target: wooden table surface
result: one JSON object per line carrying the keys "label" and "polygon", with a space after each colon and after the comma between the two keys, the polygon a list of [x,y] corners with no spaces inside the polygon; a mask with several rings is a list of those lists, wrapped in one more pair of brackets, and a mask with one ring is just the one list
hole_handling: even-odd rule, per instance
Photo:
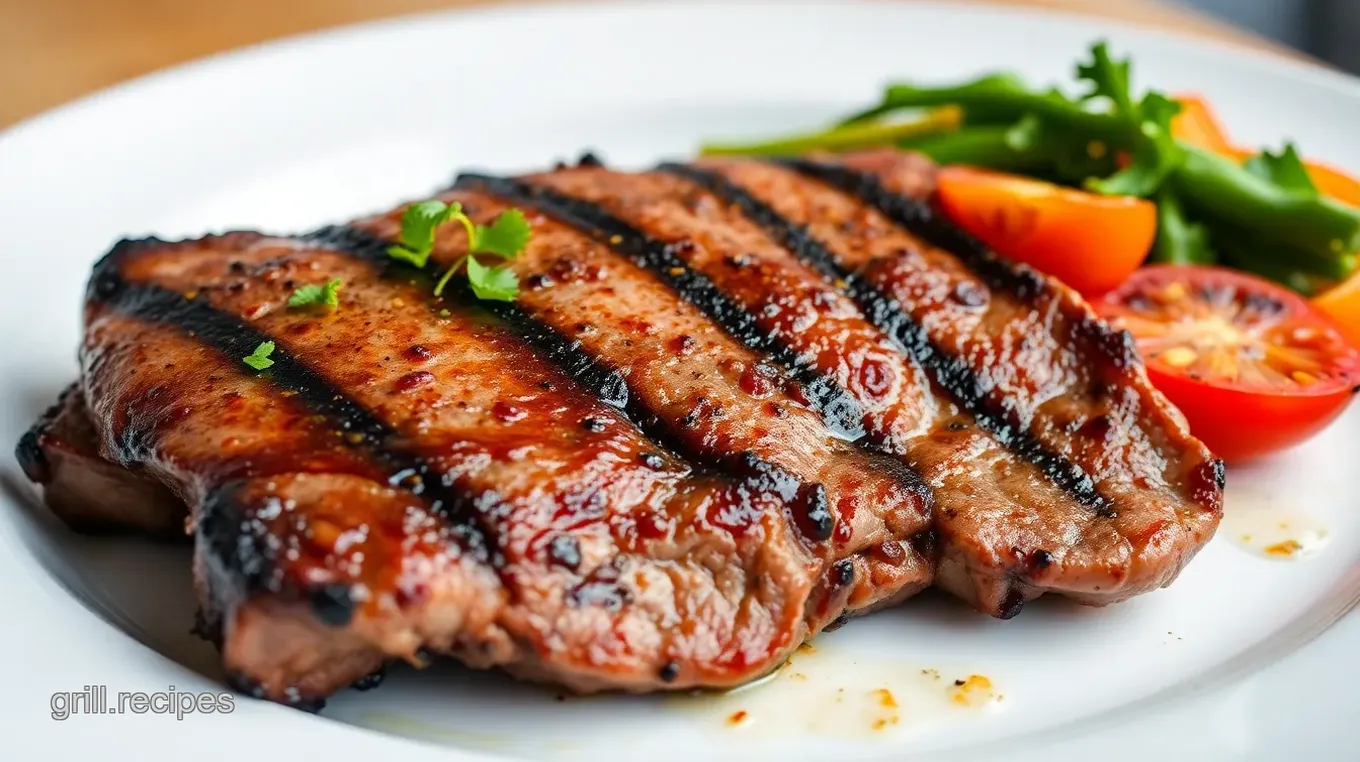
{"label": "wooden table surface", "polygon": [[[442,8],[483,6],[504,3],[508,0],[157,0],[0,0],[0,128],[108,85],[158,69],[212,53],[301,32],[398,14]],[[1154,0],[989,0],[1000,4],[1033,6],[1088,13],[1142,25],[1240,42],[1259,47],[1273,47],[1270,43],[1200,15]]]}

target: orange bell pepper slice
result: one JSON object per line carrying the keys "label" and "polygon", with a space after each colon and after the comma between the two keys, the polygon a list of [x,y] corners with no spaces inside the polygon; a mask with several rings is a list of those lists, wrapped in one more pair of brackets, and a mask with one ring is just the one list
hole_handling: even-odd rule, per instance
{"label": "orange bell pepper slice", "polygon": [[1192,94],[1181,94],[1173,97],[1182,107],[1181,111],[1172,119],[1171,126],[1173,136],[1182,141],[1217,153],[1226,154],[1232,149],[1224,129],[1206,100],[1200,96]]}

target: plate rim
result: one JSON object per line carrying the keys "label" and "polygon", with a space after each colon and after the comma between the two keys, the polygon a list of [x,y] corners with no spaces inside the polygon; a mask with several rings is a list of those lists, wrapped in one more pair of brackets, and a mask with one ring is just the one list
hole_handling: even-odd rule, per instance
{"label": "plate rim", "polygon": [[99,101],[116,98],[168,79],[191,75],[203,68],[232,65],[239,58],[277,54],[285,48],[334,43],[348,36],[396,31],[405,26],[433,20],[492,20],[504,16],[511,17],[528,12],[568,15],[626,7],[646,13],[660,9],[683,8],[689,12],[707,12],[708,8],[828,6],[894,7],[929,13],[991,14],[1078,24],[1104,23],[1116,30],[1215,53],[1225,54],[1258,69],[1281,71],[1360,98],[1360,77],[1326,65],[1225,39],[1161,27],[1154,24],[1110,18],[1074,10],[1045,6],[1013,5],[993,0],[510,0],[483,5],[417,10],[376,18],[331,25],[200,55],[89,91],[81,95],[25,117],[0,130],[0,154],[15,136],[44,127],[44,123],[98,105]]}

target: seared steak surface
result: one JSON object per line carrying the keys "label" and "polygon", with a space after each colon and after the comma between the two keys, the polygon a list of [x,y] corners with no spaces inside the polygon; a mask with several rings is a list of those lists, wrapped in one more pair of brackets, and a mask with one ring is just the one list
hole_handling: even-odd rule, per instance
{"label": "seared steak surface", "polygon": [[[1014,616],[1026,600],[1050,590],[1089,604],[1109,603],[1168,583],[1213,533],[1221,513],[1222,469],[1147,381],[1133,346],[1062,285],[998,259],[931,213],[932,167],[915,156],[877,152],[821,161],[708,160],[635,175],[589,163],[516,179],[468,175],[442,196],[485,224],[509,206],[525,210],[535,234],[514,265],[523,287],[515,304],[480,302],[460,291],[434,298],[429,276],[387,258],[402,210],[295,238],[236,233],[177,243],[122,242],[97,267],[89,288],[81,383],[20,445],[26,469],[72,526],[130,524],[161,532],[188,512],[204,631],[217,639],[237,684],[276,701],[310,703],[398,658],[419,664],[436,653],[586,690],[733,686],[774,668],[801,642],[840,617],[895,603],[935,582],[994,616]],[[340,309],[325,314],[286,307],[295,287],[343,279]],[[440,229],[433,261],[446,266],[467,252],[461,227]],[[266,340],[277,342],[273,367],[257,372],[240,361]],[[79,490],[94,474],[110,488]]]}

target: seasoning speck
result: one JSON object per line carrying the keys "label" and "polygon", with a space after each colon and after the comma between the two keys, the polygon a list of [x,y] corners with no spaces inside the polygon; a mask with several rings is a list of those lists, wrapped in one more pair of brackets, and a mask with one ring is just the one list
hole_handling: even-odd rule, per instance
{"label": "seasoning speck", "polygon": [[970,676],[965,680],[956,680],[952,691],[951,700],[954,704],[962,706],[978,706],[996,699],[996,694],[991,680],[984,676],[975,674]]}
{"label": "seasoning speck", "polygon": [[1292,557],[1304,549],[1302,544],[1293,539],[1289,539],[1266,547],[1264,551],[1267,555],[1281,557]]}

